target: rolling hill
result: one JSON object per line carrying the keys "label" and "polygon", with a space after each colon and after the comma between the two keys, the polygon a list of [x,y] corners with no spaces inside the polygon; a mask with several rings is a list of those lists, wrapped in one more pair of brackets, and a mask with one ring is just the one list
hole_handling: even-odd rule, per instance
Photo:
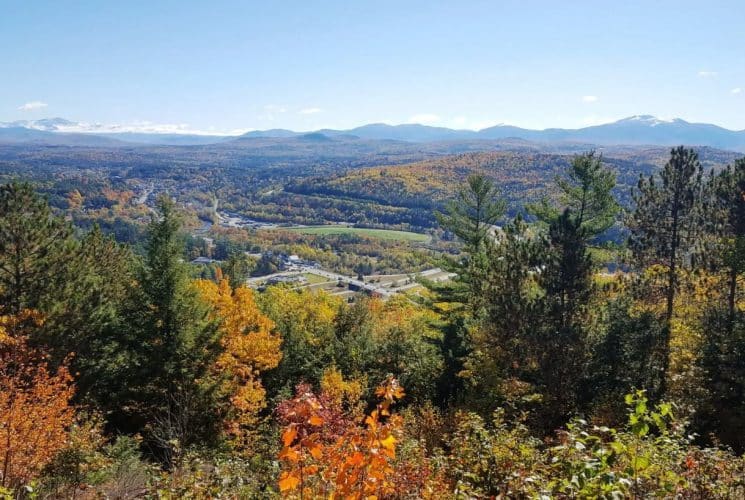
{"label": "rolling hill", "polygon": [[[527,202],[535,201],[546,194],[550,195],[555,178],[564,174],[572,159],[572,155],[535,152],[494,151],[490,152],[466,153],[404,164],[357,169],[343,174],[307,178],[288,183],[284,191],[296,197],[295,202],[310,207],[334,203],[334,208],[343,212],[359,213],[370,224],[402,224],[430,228],[435,222],[433,211],[443,208],[446,201],[454,198],[457,190],[470,174],[483,174],[495,182],[507,202],[510,214],[520,212]],[[611,150],[604,158],[605,163],[616,172],[617,181],[616,195],[623,205],[629,206],[631,188],[636,185],[640,174],[649,175],[667,161],[670,152],[665,148],[630,148]],[[738,154],[707,148],[699,149],[702,162],[706,168],[720,167],[738,158]]]}

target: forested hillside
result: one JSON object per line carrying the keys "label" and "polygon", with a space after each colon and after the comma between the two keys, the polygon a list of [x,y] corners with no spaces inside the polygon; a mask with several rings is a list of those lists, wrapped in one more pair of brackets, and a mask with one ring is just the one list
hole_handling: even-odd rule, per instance
{"label": "forested hillside", "polygon": [[[148,220],[140,245],[120,244],[97,228],[77,229],[30,184],[14,181],[0,186],[0,492],[9,498],[742,498],[745,481],[745,399],[743,283],[745,267],[745,159],[708,174],[696,151],[681,147],[670,151],[662,168],[644,170],[632,187],[623,163],[590,153],[572,157],[541,156],[528,159],[495,153],[356,172],[326,183],[334,196],[364,196],[388,204],[425,203],[440,228],[457,239],[458,248],[439,263],[457,276],[451,281],[426,282],[422,293],[343,300],[325,293],[279,285],[260,292],[246,286],[246,272],[231,255],[207,279],[196,279],[187,259],[189,207],[161,193],[153,210],[139,205],[137,216]],[[621,220],[629,236],[621,251],[625,272],[603,272],[593,246],[598,236]],[[106,198],[112,211],[130,209],[114,191]],[[542,182],[553,196],[538,201]],[[69,196],[69,205],[85,203],[79,196]],[[507,211],[509,204],[521,203],[516,215]],[[540,183],[536,164],[546,176]]]}
{"label": "forested hillside", "polygon": [[[436,225],[433,210],[443,208],[445,202],[454,198],[459,185],[470,175],[484,175],[496,184],[507,203],[509,213],[513,215],[522,210],[527,202],[534,202],[545,196],[551,196],[555,178],[563,176],[571,162],[571,155],[514,152],[491,152],[467,153],[408,164],[360,169],[331,177],[327,176],[304,179],[289,183],[284,189],[290,193],[308,196],[306,204],[315,205],[311,200],[325,199],[327,204],[349,205],[351,211],[364,213],[365,222],[373,224],[410,224],[416,227],[429,227]],[[664,164],[664,150],[655,149],[635,150],[612,150],[612,156],[605,156],[604,161],[614,172],[617,178],[617,186],[614,193],[622,205],[631,206],[631,188],[635,186],[640,174],[648,175]],[[703,164],[709,168],[720,168],[733,158],[734,154],[704,148],[702,152]],[[293,203],[303,203],[304,198],[292,197]],[[359,211],[352,208],[363,204]]]}

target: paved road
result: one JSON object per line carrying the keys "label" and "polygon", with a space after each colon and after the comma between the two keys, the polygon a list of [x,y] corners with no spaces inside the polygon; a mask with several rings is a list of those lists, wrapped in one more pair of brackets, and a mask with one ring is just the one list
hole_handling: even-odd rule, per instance
{"label": "paved road", "polygon": [[[256,285],[267,280],[273,276],[283,275],[314,274],[326,278],[330,281],[341,282],[355,289],[388,299],[397,293],[403,291],[416,287],[418,283],[414,282],[394,288],[390,288],[383,285],[391,285],[393,282],[375,283],[371,283],[358,280],[354,278],[329,271],[313,267],[301,266],[299,270],[276,273],[271,275],[248,279],[248,283]],[[453,276],[451,273],[444,273],[440,268],[437,268],[415,273],[415,275],[427,278],[436,275],[441,274],[448,279]]]}
{"label": "paved road", "polygon": [[139,204],[145,204],[148,198],[153,191],[155,186],[151,183],[148,188],[147,187],[141,196],[137,198],[136,203]]}
{"label": "paved road", "polygon": [[392,294],[391,291],[381,287],[370,283],[366,283],[353,278],[317,268],[307,267],[303,267],[302,272],[319,275],[320,276],[325,277],[332,281],[339,281],[357,289],[366,291],[372,294],[377,294],[385,298],[389,298]]}

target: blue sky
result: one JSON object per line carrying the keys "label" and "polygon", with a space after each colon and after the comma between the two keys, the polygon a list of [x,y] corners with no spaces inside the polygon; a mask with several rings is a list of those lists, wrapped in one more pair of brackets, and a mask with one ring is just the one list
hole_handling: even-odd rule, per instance
{"label": "blue sky", "polygon": [[281,127],[305,131],[324,127],[345,128],[371,122],[405,123],[409,122],[477,129],[500,122],[535,128],[586,126],[637,114],[715,123],[734,129],[745,129],[745,1],[720,1],[447,1],[199,1],[177,0],[80,1],[0,0],[0,121],[58,116],[78,121],[168,130],[230,131]]}

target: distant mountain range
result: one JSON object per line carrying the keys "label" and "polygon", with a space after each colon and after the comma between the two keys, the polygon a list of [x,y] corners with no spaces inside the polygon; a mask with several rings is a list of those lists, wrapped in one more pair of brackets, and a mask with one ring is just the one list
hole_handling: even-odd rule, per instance
{"label": "distant mountain range", "polygon": [[223,143],[238,145],[257,139],[292,139],[315,142],[364,140],[369,141],[437,142],[487,141],[517,139],[540,143],[576,143],[597,145],[664,146],[680,145],[703,146],[735,151],[745,152],[745,130],[735,131],[711,124],[693,123],[680,119],[662,120],[650,115],[637,115],[611,123],[577,129],[552,128],[543,130],[534,130],[506,125],[499,125],[477,131],[452,129],[415,124],[396,125],[370,124],[347,130],[324,129],[311,132],[298,132],[282,129],[249,132],[241,136],[223,136],[174,133],[133,132],[91,128],[86,129],[80,124],[61,118],[0,123],[0,143],[22,144],[27,143],[93,147],[151,145],[205,145]]}

